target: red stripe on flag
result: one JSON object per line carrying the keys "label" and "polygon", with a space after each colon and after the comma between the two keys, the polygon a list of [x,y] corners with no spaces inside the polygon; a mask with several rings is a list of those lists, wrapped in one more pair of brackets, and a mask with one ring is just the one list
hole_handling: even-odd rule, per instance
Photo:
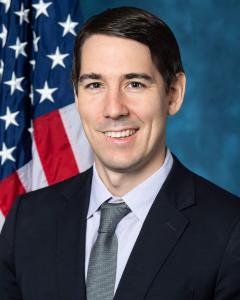
{"label": "red stripe on flag", "polygon": [[58,111],[54,111],[38,118],[34,122],[34,136],[37,148],[39,155],[47,180],[50,185],[63,180],[79,173],[78,167],[70,144],[66,133],[63,125],[61,117]]}
{"label": "red stripe on flag", "polygon": [[14,173],[0,181],[0,188],[1,192],[0,201],[0,208],[4,216],[6,216],[10,210],[16,198],[19,194],[25,193],[25,190],[17,174],[18,173]]}

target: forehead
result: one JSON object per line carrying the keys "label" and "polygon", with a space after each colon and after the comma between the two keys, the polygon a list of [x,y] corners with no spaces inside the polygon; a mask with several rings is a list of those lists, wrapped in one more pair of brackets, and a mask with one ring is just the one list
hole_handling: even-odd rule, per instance
{"label": "forehead", "polygon": [[155,68],[152,61],[151,54],[149,48],[145,45],[141,43],[131,39],[124,38],[99,34],[95,34],[86,39],[86,40],[83,44],[81,54],[81,74],[87,72],[91,72],[111,74],[134,72],[153,72]]}

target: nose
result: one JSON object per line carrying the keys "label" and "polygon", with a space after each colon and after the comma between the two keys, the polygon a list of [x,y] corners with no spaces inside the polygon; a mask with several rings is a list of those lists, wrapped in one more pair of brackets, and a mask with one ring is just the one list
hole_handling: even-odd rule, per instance
{"label": "nose", "polygon": [[127,106],[126,97],[122,91],[117,88],[111,90],[109,89],[105,95],[104,104],[103,114],[105,118],[118,119],[129,114],[129,111]]}

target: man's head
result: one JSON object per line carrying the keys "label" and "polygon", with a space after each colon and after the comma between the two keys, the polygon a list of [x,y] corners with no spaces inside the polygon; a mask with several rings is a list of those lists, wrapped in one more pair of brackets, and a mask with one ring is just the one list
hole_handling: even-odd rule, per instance
{"label": "man's head", "polygon": [[102,13],[90,19],[85,25],[78,35],[75,48],[75,53],[73,77],[77,93],[77,103],[84,129],[95,154],[95,160],[98,170],[103,173],[107,171],[134,175],[134,179],[140,176],[139,181],[147,177],[160,167],[164,159],[165,151],[166,120],[168,114],[174,114],[180,109],[184,94],[185,80],[178,47],[175,39],[169,28],[155,16],[136,8],[116,8]]}
{"label": "man's head", "polygon": [[100,34],[131,39],[146,45],[149,48],[153,62],[164,79],[166,90],[168,90],[172,81],[175,79],[177,73],[184,72],[178,45],[174,35],[170,29],[162,20],[148,12],[138,8],[130,7],[118,7],[120,8],[109,9],[97,15],[92,17],[87,21],[78,34],[76,40],[74,52],[73,77],[73,80],[76,91],[78,90],[78,81],[81,68],[81,51],[85,40],[94,34]]}

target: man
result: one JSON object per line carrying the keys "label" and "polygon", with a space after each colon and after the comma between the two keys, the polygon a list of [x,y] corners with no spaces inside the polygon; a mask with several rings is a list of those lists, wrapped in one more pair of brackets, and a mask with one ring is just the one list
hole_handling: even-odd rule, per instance
{"label": "man", "polygon": [[73,78],[77,96],[77,104],[86,134],[93,149],[95,158],[93,169],[59,184],[20,197],[6,220],[0,239],[0,300],[16,299],[31,300],[35,299],[92,300],[104,299],[127,300],[153,299],[164,300],[240,300],[240,203],[238,199],[186,169],[166,147],[166,117],[177,113],[183,101],[186,81],[177,44],[173,34],[164,22],[145,11],[135,8],[116,8],[104,12],[90,19],[84,26],[77,37],[74,56]]}

